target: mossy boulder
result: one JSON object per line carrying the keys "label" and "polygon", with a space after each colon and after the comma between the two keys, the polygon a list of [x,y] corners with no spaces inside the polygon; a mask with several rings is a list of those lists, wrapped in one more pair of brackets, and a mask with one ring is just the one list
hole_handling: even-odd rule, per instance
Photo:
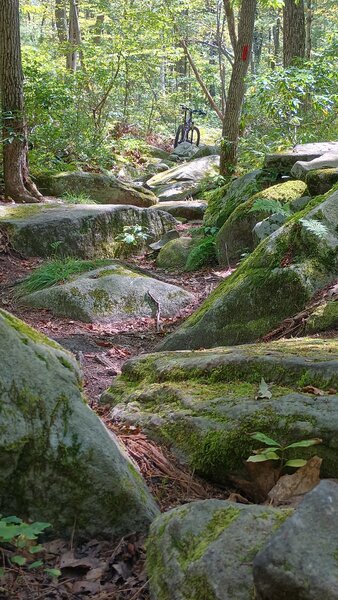
{"label": "mossy boulder", "polygon": [[313,196],[323,194],[329,191],[338,181],[338,168],[329,168],[327,169],[323,169],[311,171],[307,174],[306,178],[306,182],[308,187],[309,193]]}
{"label": "mossy boulder", "polygon": [[221,264],[226,264],[228,260],[235,260],[239,258],[243,252],[251,252],[257,244],[253,233],[253,229],[257,223],[261,221],[270,214],[270,210],[255,209],[253,207],[256,201],[271,201],[278,202],[283,205],[303,196],[306,190],[306,184],[301,181],[287,181],[287,182],[275,185],[259,192],[245,202],[240,204],[231,214],[222,227],[216,237],[216,250]]}
{"label": "mossy boulder", "polygon": [[204,226],[220,228],[225,222],[237,206],[248,200],[256,193],[271,185],[272,182],[268,175],[261,170],[256,170],[233,180],[229,183],[204,195],[208,202],[208,206],[204,218]]}
{"label": "mossy boulder", "polygon": [[275,531],[268,542],[255,556],[253,562],[253,571],[257,600],[283,600],[287,599],[316,600],[321,597],[327,600],[336,600],[338,596],[338,569],[337,565],[338,527],[332,527],[332,523],[337,523],[338,517],[338,484],[333,481],[323,481],[314,489],[308,493],[294,514]]}
{"label": "mossy boulder", "polygon": [[142,317],[156,317],[159,306],[161,317],[169,317],[176,314],[193,301],[193,295],[179,287],[163,282],[144,274],[140,271],[129,268],[118,262],[113,262],[108,265],[82,274],[74,277],[69,281],[29,294],[21,299],[21,303],[37,308],[45,308],[51,310],[53,314],[59,315],[86,322],[111,321]]}
{"label": "mossy boulder", "polygon": [[147,543],[147,568],[151,598],[157,600],[253,600],[254,586],[252,568],[252,561],[257,553],[265,544],[273,533],[292,512],[263,506],[249,506],[213,499],[188,504],[174,509],[158,517],[152,525]]}
{"label": "mossy boulder", "polygon": [[166,338],[159,346],[159,350],[168,350],[189,349],[250,342],[256,340],[276,327],[284,319],[301,311],[315,292],[336,278],[338,251],[338,190],[332,194],[314,199],[302,212],[295,215],[279,229],[259,245],[256,249],[239,267],[234,273],[218,286],[196,312],[188,318],[178,330]]}
{"label": "mossy boulder", "polygon": [[308,173],[312,171],[330,168],[338,168],[338,150],[334,150],[336,151],[326,153],[321,156],[310,161],[297,161],[293,167],[292,166],[291,174],[294,178],[303,180],[305,181]]}
{"label": "mossy boulder", "polygon": [[147,528],[158,511],[139,473],[122,452],[117,441],[108,431],[96,415],[87,405],[83,396],[81,374],[73,356],[55,343],[4,311],[0,310],[0,409],[1,413],[0,436],[0,512],[4,515],[16,515],[24,519],[50,522],[55,533],[90,539],[94,537],[109,537]]}
{"label": "mossy boulder", "polygon": [[181,237],[170,241],[163,246],[158,254],[156,262],[158,267],[169,270],[183,270],[184,268],[193,243],[192,238],[186,237]]}
{"label": "mossy boulder", "polygon": [[330,300],[325,301],[317,307],[315,309],[307,320],[305,327],[306,334],[311,334],[320,332],[325,331],[334,330],[338,329],[338,301]]}
{"label": "mossy boulder", "polygon": [[65,172],[47,176],[39,176],[36,181],[38,187],[43,194],[52,196],[61,197],[68,193],[75,194],[84,194],[100,204],[117,204],[130,205],[142,207],[148,207],[157,203],[157,198],[150,190],[119,179],[111,175],[107,175],[95,173],[77,172]]}
{"label": "mossy boulder", "polygon": [[[146,240],[150,242],[161,238],[164,233],[174,228],[177,222],[169,213],[129,206],[88,205],[32,204],[11,206],[0,206],[0,234],[9,240],[10,247],[26,256],[75,256],[81,258],[114,257],[120,248],[120,242],[116,241],[116,236],[122,233],[125,226],[141,225],[150,237]],[[145,248],[141,246],[136,248],[136,252]]]}
{"label": "mossy boulder", "polygon": [[181,164],[162,173],[156,175],[147,181],[147,185],[158,197],[160,202],[165,201],[170,201],[183,200],[188,197],[194,196],[203,189],[208,187],[209,179],[217,175],[219,167],[219,156],[207,156]]}
{"label": "mossy boulder", "polygon": [[[123,366],[122,373],[102,397],[102,402],[113,404],[112,417],[119,422],[139,427],[151,438],[165,445],[185,464],[205,478],[221,483],[227,483],[230,474],[242,472],[244,461],[260,443],[252,440],[248,433],[260,431],[285,444],[305,438],[318,437],[323,438],[323,444],[305,451],[304,457],[318,453],[323,459],[323,473],[331,477],[338,476],[337,446],[338,442],[338,396],[325,394],[330,387],[338,389],[338,341],[306,338],[298,340],[283,340],[266,344],[256,344],[188,352],[165,352],[146,355],[127,361]],[[325,391],[318,401],[317,396],[300,391],[307,385],[312,385]],[[271,398],[258,396],[262,377],[269,386]]]}

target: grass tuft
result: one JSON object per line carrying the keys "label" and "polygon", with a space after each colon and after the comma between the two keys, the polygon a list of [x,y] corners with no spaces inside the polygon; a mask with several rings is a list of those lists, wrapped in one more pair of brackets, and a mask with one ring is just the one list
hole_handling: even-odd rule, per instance
{"label": "grass tuft", "polygon": [[65,192],[63,196],[62,195],[62,200],[64,201],[68,204],[97,204],[97,202],[91,198],[86,194],[84,192],[74,193],[69,192]]}
{"label": "grass tuft", "polygon": [[52,286],[69,279],[75,275],[104,266],[111,264],[112,260],[106,259],[84,260],[69,257],[64,259],[57,259],[46,262],[36,269],[21,283],[17,286],[16,295],[18,298],[23,296]]}

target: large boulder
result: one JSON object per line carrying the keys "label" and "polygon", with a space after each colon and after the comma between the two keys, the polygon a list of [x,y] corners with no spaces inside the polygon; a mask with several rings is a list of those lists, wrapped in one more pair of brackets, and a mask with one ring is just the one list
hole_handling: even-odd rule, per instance
{"label": "large boulder", "polygon": [[129,268],[117,262],[82,274],[67,282],[32,293],[22,298],[21,302],[32,307],[49,309],[56,315],[65,316],[85,322],[110,321],[142,317],[155,317],[159,309],[161,317],[169,317],[176,314],[193,300],[193,295],[178,287],[150,277],[136,270]]}
{"label": "large boulder", "polygon": [[265,174],[262,170],[256,170],[233,180],[229,183],[208,193],[207,194],[208,204],[204,218],[204,224],[207,226],[220,228],[225,222],[234,210],[242,203],[248,200],[256,193],[262,190],[272,184],[271,178]]}
{"label": "large boulder", "polygon": [[295,513],[276,531],[263,549],[255,556],[253,564],[255,588],[257,600],[283,600],[287,599],[316,600],[321,597],[327,600],[338,600],[338,574],[337,559],[338,537],[338,486],[336,482],[326,481],[321,483],[307,495]]}
{"label": "large boulder", "polygon": [[305,162],[314,160],[329,152],[338,152],[338,142],[321,142],[317,143],[296,144],[293,149],[284,152],[266,155],[264,165],[266,171],[280,175],[290,175],[292,168],[296,162],[301,161]]}
{"label": "large boulder", "polygon": [[306,176],[306,182],[308,187],[309,193],[313,196],[323,194],[329,191],[338,181],[338,168],[328,168],[324,169],[309,171]]}
{"label": "large boulder", "polygon": [[156,175],[147,181],[147,185],[158,197],[160,202],[182,200],[189,196],[194,196],[203,189],[203,186],[208,186],[208,179],[217,175],[219,166],[219,156],[207,156],[207,157],[196,159],[173,168],[163,173]]}
{"label": "large boulder", "polygon": [[320,170],[330,168],[338,168],[338,144],[337,149],[334,151],[326,153],[319,157],[309,161],[297,161],[291,169],[291,173],[292,177],[305,181],[308,173],[315,170]]}
{"label": "large boulder", "polygon": [[[338,340],[306,339],[283,340],[269,343],[217,348],[212,350],[156,353],[133,358],[123,365],[122,374],[103,395],[102,402],[113,404],[112,416],[116,421],[141,428],[151,438],[165,445],[183,462],[200,475],[223,484],[227,482],[230,474],[242,473],[244,462],[261,443],[253,441],[249,434],[255,431],[262,432],[283,444],[314,437],[321,437],[324,443],[314,448],[298,450],[297,458],[318,454],[323,457],[323,475],[338,477],[336,450],[338,442],[338,396],[325,391],[338,388]],[[322,397],[310,393],[314,387],[322,391]],[[266,384],[261,388],[262,377]]]}
{"label": "large boulder", "polygon": [[188,142],[182,142],[176,146],[170,155],[170,158],[176,160],[186,160],[193,159],[195,154],[199,151],[199,147],[196,144]]}
{"label": "large boulder", "polygon": [[69,536],[73,533],[82,538],[109,537],[147,528],[158,511],[139,473],[123,453],[116,440],[86,403],[83,396],[81,373],[73,356],[55,343],[4,311],[0,310],[0,386],[1,408],[0,443],[0,512],[5,515],[16,515],[24,519],[51,522],[54,532]]}
{"label": "large boulder", "polygon": [[178,219],[185,219],[189,221],[203,220],[203,217],[207,206],[207,202],[202,200],[183,200],[185,201],[162,202],[157,205],[153,210],[162,210],[168,212],[173,216]]}
{"label": "large boulder", "polygon": [[[174,509],[158,517],[152,525],[147,543],[147,567],[151,599],[157,600],[252,600],[254,591],[252,568],[252,559],[273,533],[289,515],[290,511],[275,509],[263,506],[249,506],[213,499],[188,504]],[[271,595],[269,600],[275,597]]]}
{"label": "large boulder", "polygon": [[253,209],[254,202],[264,201],[267,203],[270,201],[286,205],[292,201],[303,196],[306,190],[306,184],[301,181],[287,181],[287,182],[275,185],[259,192],[245,202],[240,204],[231,214],[218,233],[216,239],[216,248],[219,259],[222,264],[239,258],[243,252],[251,252],[257,244],[253,232],[255,225],[270,214],[271,210],[262,208]]}
{"label": "large boulder", "polygon": [[0,233],[8,242],[11,247],[25,256],[76,256],[81,258],[104,257],[114,257],[120,245],[115,236],[122,233],[124,226],[141,225],[149,236],[149,242],[159,239],[165,232],[174,228],[176,221],[169,213],[129,206],[87,205],[73,205],[65,206],[58,204],[0,206]]}
{"label": "large boulder", "polygon": [[164,269],[176,271],[177,270],[183,270],[186,264],[186,262],[193,244],[193,239],[189,237],[181,237],[170,241],[162,247],[157,257],[157,266]]}
{"label": "large boulder", "polygon": [[149,190],[126,181],[122,181],[112,175],[107,175],[95,173],[77,172],[64,172],[56,175],[40,176],[36,179],[37,184],[41,192],[45,195],[61,197],[68,193],[75,194],[84,194],[100,204],[117,204],[130,205],[142,207],[148,207],[157,203],[157,197]]}
{"label": "large boulder", "polygon": [[302,212],[295,215],[286,223],[258,246],[254,252],[243,262],[235,272],[217,287],[196,312],[187,319],[179,329],[164,340],[158,348],[162,350],[189,349],[250,342],[256,340],[276,327],[284,319],[301,311],[315,292],[336,278],[338,251],[338,192],[327,195],[326,199],[321,197],[313,200]]}

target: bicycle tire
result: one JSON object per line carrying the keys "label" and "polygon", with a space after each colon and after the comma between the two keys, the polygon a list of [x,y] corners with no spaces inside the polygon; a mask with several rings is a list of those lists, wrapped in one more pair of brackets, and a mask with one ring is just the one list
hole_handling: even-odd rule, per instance
{"label": "bicycle tire", "polygon": [[181,144],[184,138],[184,129],[183,125],[179,125],[179,126],[177,129],[174,142],[174,147],[175,149],[180,142]]}
{"label": "bicycle tire", "polygon": [[[198,128],[194,126],[188,130],[187,140],[192,144],[194,143],[197,146],[199,146],[200,140],[200,132]],[[195,133],[196,141],[194,141],[194,140],[194,135]]]}

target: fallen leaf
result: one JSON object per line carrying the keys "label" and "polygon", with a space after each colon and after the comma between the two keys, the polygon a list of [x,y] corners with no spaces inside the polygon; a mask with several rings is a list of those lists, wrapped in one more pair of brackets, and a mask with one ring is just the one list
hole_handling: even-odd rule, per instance
{"label": "fallen leaf", "polygon": [[271,399],[272,395],[272,393],[270,392],[268,384],[265,381],[263,377],[259,386],[259,387],[257,395],[255,397],[256,400],[261,399]]}
{"label": "fallen leaf", "polygon": [[320,482],[320,470],[322,459],[317,456],[315,456],[307,461],[306,465],[300,468],[293,475],[285,475],[281,477],[270,491],[268,495],[270,500],[273,505],[283,504],[294,496],[302,496],[314,488]]}
{"label": "fallen leaf", "polygon": [[316,387],[311,385],[307,385],[301,389],[302,392],[307,393],[308,393],[319,396],[324,396],[326,392]]}

